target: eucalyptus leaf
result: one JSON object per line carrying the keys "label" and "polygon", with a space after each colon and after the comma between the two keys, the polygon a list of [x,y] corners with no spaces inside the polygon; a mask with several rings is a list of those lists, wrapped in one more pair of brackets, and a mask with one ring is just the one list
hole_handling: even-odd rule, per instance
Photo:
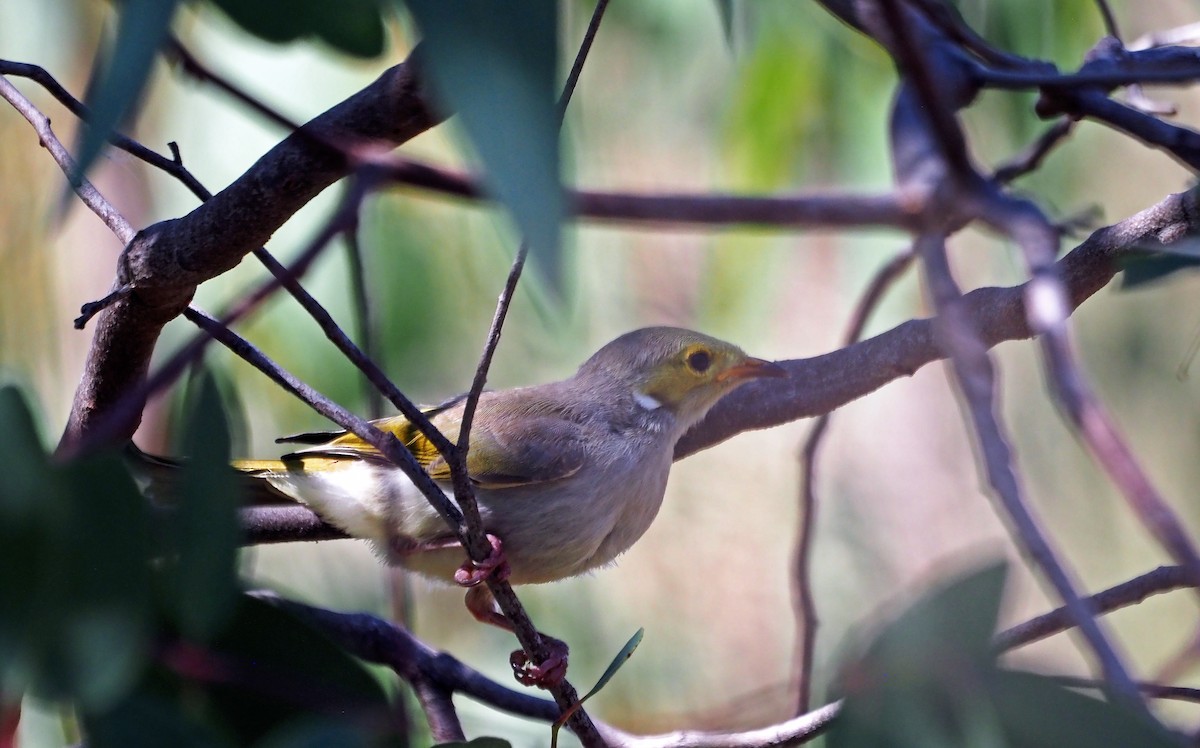
{"label": "eucalyptus leaf", "polygon": [[79,459],[61,467],[61,477],[65,485],[64,501],[69,504],[66,544],[55,553],[58,568],[42,581],[50,595],[60,596],[55,605],[40,612],[53,620],[42,620],[43,631],[52,636],[42,641],[55,652],[46,662],[53,662],[56,672],[43,675],[67,678],[60,684],[86,708],[99,708],[115,702],[132,688],[148,658],[153,628],[153,612],[148,561],[150,553],[150,521],[145,503],[121,458],[113,453]]}
{"label": "eucalyptus leaf", "polygon": [[208,646],[209,656],[221,664],[232,677],[201,685],[210,706],[228,728],[235,732],[239,745],[280,736],[287,725],[298,722],[307,724],[316,718],[352,726],[355,730],[379,737],[394,730],[389,702],[382,688],[365,667],[321,633],[288,612],[248,595],[241,595],[229,625]]}
{"label": "eucalyptus leaf", "polygon": [[1030,748],[1179,748],[1185,744],[1183,740],[1165,730],[1162,725],[1119,705],[1103,701],[1064,687],[1044,676],[1012,671],[1000,671],[992,681],[991,692],[997,712],[1001,715],[1003,730],[1010,744]]}
{"label": "eucalyptus leaf", "polygon": [[383,8],[380,0],[341,0],[334,4],[321,0],[299,0],[293,3],[282,0],[211,0],[212,4],[219,8],[232,20],[248,32],[269,42],[286,43],[309,37],[319,38],[337,50],[361,58],[373,58],[381,54],[386,46],[386,32],[382,16]]}
{"label": "eucalyptus leaf", "polygon": [[206,748],[230,745],[217,732],[197,719],[194,714],[188,714],[185,706],[182,702],[165,699],[156,694],[140,691],[113,708],[101,713],[84,713],[83,724],[87,739],[86,744],[91,748],[156,748],[169,745],[173,748]]}
{"label": "eucalyptus leaf", "polygon": [[634,652],[640,644],[644,635],[644,628],[639,628],[635,633],[626,643],[610,663],[595,685],[583,696],[578,700],[573,708],[564,712],[552,725],[552,748],[556,748],[558,735],[561,728],[580,707],[590,698],[604,688],[620,669],[632,656]]}
{"label": "eucalyptus leaf", "polygon": [[1002,746],[1001,720],[988,696],[988,680],[996,670],[990,642],[996,623],[1005,573],[1004,565],[993,565],[958,579],[918,600],[875,636],[862,655],[842,667],[838,685],[845,695],[844,709],[828,735],[828,744],[838,748],[874,746],[902,748],[951,745]]}
{"label": "eucalyptus leaf", "polygon": [[167,521],[169,545],[167,549],[168,602],[182,634],[189,639],[206,641],[218,633],[232,612],[238,591],[236,563],[240,532],[237,513],[240,503],[240,483],[229,463],[230,432],[221,396],[212,375],[206,371],[192,381],[189,394],[188,417],[184,426],[183,451],[187,458],[182,464],[176,503]]}
{"label": "eucalyptus leaf", "polygon": [[1142,287],[1164,279],[1181,271],[1200,267],[1200,255],[1181,252],[1163,253],[1129,255],[1120,261],[1123,270],[1120,290],[1124,291]]}
{"label": "eucalyptus leaf", "polygon": [[64,464],[51,464],[42,447],[30,409],[15,388],[0,389],[0,446],[11,458],[0,486],[0,601],[0,686],[10,695],[27,689],[40,698],[75,698],[86,708],[101,708],[123,698],[139,675],[148,655],[151,611],[148,576],[148,519],[140,494],[118,457],[99,454]]}
{"label": "eucalyptus leaf", "polygon": [[487,189],[505,205],[531,250],[531,256],[547,277],[556,282],[561,272],[561,227],[567,208],[561,184],[556,101],[556,81],[558,13],[553,0],[530,0],[520,3],[502,3],[491,0],[408,0],[407,5],[423,33],[422,50],[428,61],[431,78],[440,97],[458,116],[459,122],[484,165]]}
{"label": "eucalyptus leaf", "polygon": [[367,748],[372,745],[363,733],[346,722],[323,718],[314,718],[288,722],[274,730],[261,740],[255,743],[255,748],[325,748],[333,746],[340,748]]}
{"label": "eucalyptus leaf", "polygon": [[117,127],[125,120],[142,93],[153,67],[154,59],[167,34],[179,0],[124,0],[118,4],[118,21],[115,39],[108,52],[106,62],[98,56],[95,68],[99,73],[85,101],[91,113],[78,144],[75,169],[71,176],[72,185],[79,184]]}
{"label": "eucalyptus leaf", "polygon": [[1183,745],[1159,724],[1121,704],[1101,701],[1063,687],[1047,677],[998,667],[989,644],[999,605],[1004,576],[1003,566],[993,566],[954,582],[916,602],[879,633],[862,656],[843,666],[839,679],[845,699],[842,711],[826,737],[830,748],[924,748],[944,746],[1047,748],[1164,748]]}

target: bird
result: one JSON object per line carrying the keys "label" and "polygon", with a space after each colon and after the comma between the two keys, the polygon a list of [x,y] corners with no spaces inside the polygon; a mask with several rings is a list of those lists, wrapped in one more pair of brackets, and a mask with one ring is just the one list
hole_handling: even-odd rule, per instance
{"label": "bird", "polygon": [[[781,365],[747,355],[740,347],[701,333],[675,327],[647,327],[623,334],[597,350],[570,378],[538,385],[483,392],[478,401],[465,462],[493,554],[486,562],[471,563],[452,529],[401,470],[361,438],[347,431],[298,434],[277,440],[302,446],[276,460],[244,460],[233,463],[239,472],[304,505],[348,535],[370,541],[380,555],[423,576],[469,587],[466,606],[478,620],[512,630],[482,583],[493,573],[513,584],[538,584],[572,577],[611,564],[648,530],[662,503],[677,441],[729,392],[754,379],[787,376]],[[402,415],[372,421],[375,427],[396,437],[452,500],[450,467],[419,428]],[[514,653],[513,667],[519,681],[533,685],[554,684],[565,672],[566,644],[546,638],[563,649],[542,663],[530,664]],[[453,442],[459,437],[465,401],[460,397],[425,412],[432,424]]]}

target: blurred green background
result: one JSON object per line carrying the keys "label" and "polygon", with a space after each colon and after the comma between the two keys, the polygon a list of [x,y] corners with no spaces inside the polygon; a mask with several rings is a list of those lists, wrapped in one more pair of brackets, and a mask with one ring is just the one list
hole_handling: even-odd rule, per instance
{"label": "blurred green background", "polygon": [[[569,182],[585,188],[646,192],[886,190],[890,183],[885,124],[894,73],[885,55],[812,4],[770,0],[736,4],[729,40],[714,2],[654,0],[613,3],[572,102],[562,143]],[[780,719],[790,711],[793,635],[788,572],[795,529],[799,445],[808,423],[738,437],[676,465],[661,516],[645,538],[612,569],[558,584],[520,590],[537,623],[572,644],[572,676],[586,686],[640,625],[645,641],[618,678],[591,703],[597,716],[633,731],[743,727]],[[906,240],[893,232],[798,233],[583,224],[568,229],[565,286],[552,294],[527,276],[511,314],[489,384],[498,388],[567,376],[592,350],[623,331],[652,323],[700,328],[769,358],[802,358],[835,348],[861,287]],[[929,580],[985,558],[1016,555],[978,480],[971,448],[942,366],[932,366],[838,412],[822,456],[815,570],[821,621],[817,693],[835,669],[844,633]],[[507,218],[486,207],[395,188],[369,200],[361,234],[385,369],[413,399],[434,402],[467,388],[515,243]],[[120,246],[78,203],[60,220],[55,205],[66,183],[22,118],[5,108],[0,128],[0,376],[22,384],[40,404],[44,437],[51,444],[62,429],[91,335],[70,328],[79,306],[108,292]],[[1176,372],[1200,323],[1195,277],[1183,274],[1141,291],[1102,291],[1075,316],[1079,356],[1149,472],[1194,530],[1200,527],[1193,487],[1200,476],[1200,384]],[[1045,392],[1034,346],[1020,342],[999,348],[1004,406],[1031,498],[1087,589],[1098,590],[1166,562],[1058,417]],[[273,46],[251,37],[207,6],[185,6],[174,27],[192,51],[295,120],[309,119],[362,87],[411,48],[410,29],[401,19],[384,60],[355,61],[314,43]],[[1039,171],[1016,185],[1060,219],[1099,207],[1103,222],[1116,221],[1188,186],[1190,175],[1170,160],[1096,124],[1084,123]],[[176,140],[187,165],[214,192],[239,175],[283,134],[212,89],[180,78],[160,62],[130,135],[161,151]],[[250,549],[243,554],[244,573],[256,583],[337,609],[390,611],[390,576],[361,543],[343,541]],[[82,93],[107,14],[103,4],[76,0],[6,0],[0,6],[0,58],[42,64],[73,92]],[[959,3],[973,26],[999,46],[1073,67],[1104,30],[1091,0]],[[292,302],[281,295],[239,329],[276,360],[339,402],[366,413],[361,381]],[[510,637],[476,624],[462,607],[461,592],[415,582],[411,594],[414,630],[426,640],[505,682]],[[275,456],[274,436],[328,425],[249,368],[214,347],[208,361],[234,379],[247,428],[238,447],[251,456]],[[1195,604],[1175,594],[1110,617],[1138,673],[1152,678],[1195,637]],[[196,203],[180,185],[120,152],[109,151],[94,170],[95,184],[138,227],[185,213]],[[1045,126],[1032,116],[1030,94],[988,94],[964,117],[975,158],[993,164],[1016,152]],[[953,240],[954,262],[965,287],[1019,282],[1022,262],[1012,246],[969,230]],[[306,283],[348,329],[354,329],[344,248],[337,247],[320,261]],[[1193,2],[1166,1],[1117,11],[1126,38],[1196,20]],[[298,250],[336,201],[336,186],[282,227],[268,247],[284,260]],[[469,734],[502,733],[530,745],[545,741],[545,726],[505,718],[461,700]],[[201,288],[196,303],[215,312],[266,275],[252,260]],[[468,163],[453,123],[416,138],[402,153],[459,167]],[[1012,655],[1020,663],[1075,672],[1087,667],[1069,638],[1060,637]],[[912,275],[891,292],[871,332],[929,313]],[[1037,579],[1016,572],[1003,619],[1014,623],[1049,606]],[[149,407],[138,440],[149,451],[170,451],[171,395]],[[30,746],[62,744],[56,715],[31,710],[23,730]],[[72,143],[75,121],[36,86],[18,79],[16,85],[50,114],[60,138]],[[592,8],[568,2],[563,13],[564,70]],[[1200,99],[1193,91],[1151,90],[1177,104],[1183,121],[1195,123]],[[195,333],[177,320],[159,342],[164,357]]]}

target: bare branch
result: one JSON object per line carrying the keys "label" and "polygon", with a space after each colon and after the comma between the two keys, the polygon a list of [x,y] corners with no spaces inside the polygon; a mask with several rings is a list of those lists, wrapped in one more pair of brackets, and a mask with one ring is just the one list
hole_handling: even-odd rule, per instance
{"label": "bare branch", "polygon": [[[804,714],[810,709],[812,672],[815,658],[815,646],[819,621],[812,592],[811,573],[811,557],[817,509],[816,483],[818,450],[829,425],[831,414],[827,413],[820,416],[813,425],[803,447],[801,457],[801,491],[796,544],[793,556],[792,575],[792,603],[797,625],[799,642],[796,648],[797,696],[796,715]],[[867,321],[888,289],[899,279],[912,263],[914,253],[909,249],[898,254],[877,272],[856,306],[844,338],[845,345],[851,345],[859,340]]]}
{"label": "bare branch", "polygon": [[[62,443],[74,443],[93,428],[97,416],[110,410],[126,391],[144,379],[150,356],[162,326],[185,308],[198,284],[236,265],[244,255],[259,247],[287,218],[324,188],[349,172],[349,165],[340,153],[313,145],[312,138],[292,134],[260,159],[247,173],[185,217],[161,223],[139,233],[127,246],[117,282],[132,284],[135,292],[99,315],[96,332]],[[396,146],[435,123],[413,70],[407,62],[392,68],[369,86],[306,125],[305,129],[329,139]],[[126,438],[133,432],[141,416],[134,414],[113,437]]]}
{"label": "bare branch", "polygon": [[1014,529],[1021,544],[1064,602],[1074,623],[1085,637],[1115,694],[1135,704],[1138,695],[1127,670],[1096,620],[1090,607],[1079,595],[1069,572],[1029,507],[1012,462],[1009,441],[996,414],[994,370],[984,346],[963,308],[963,298],[953,278],[947,261],[942,236],[924,235],[917,241],[917,250],[922,260],[928,285],[937,310],[935,325],[939,337],[951,360],[956,381],[964,399],[964,414],[972,428],[988,482]]}
{"label": "bare branch", "polygon": [[1075,120],[1063,116],[1024,150],[1005,163],[997,167],[993,174],[993,179],[1000,184],[1008,184],[1020,177],[1037,170],[1049,153],[1073,131]]}
{"label": "bare branch", "polygon": [[[1095,594],[1089,598],[1089,603],[1099,614],[1107,613],[1139,603],[1152,595],[1196,586],[1182,566],[1160,567],[1143,575]],[[1066,609],[1060,608],[1012,627],[995,636],[995,647],[1001,651],[1007,651],[1071,629],[1074,625]]]}
{"label": "bare branch", "polygon": [[[10,103],[32,126],[39,138],[41,144],[51,155],[64,174],[76,174],[75,162],[51,128],[50,120],[13,86],[7,79],[0,75],[0,97]],[[75,193],[86,206],[101,219],[113,234],[121,241],[127,243],[134,236],[134,230],[127,220],[102,196],[88,180],[80,177],[78,186],[74,188]],[[114,291],[120,290],[114,286]]]}

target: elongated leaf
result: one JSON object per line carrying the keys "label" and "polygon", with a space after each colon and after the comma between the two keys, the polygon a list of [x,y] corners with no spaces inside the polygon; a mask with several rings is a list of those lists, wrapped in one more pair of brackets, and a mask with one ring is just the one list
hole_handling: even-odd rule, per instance
{"label": "elongated leaf", "polygon": [[1124,748],[1130,746],[1141,748],[1179,748],[1184,742],[1166,731],[1161,725],[1140,714],[1063,687],[1045,676],[1009,671],[1000,671],[991,690],[1009,745],[1018,745],[1024,748]]}
{"label": "elongated leaf", "polygon": [[251,34],[270,42],[285,43],[308,37],[319,38],[338,50],[357,57],[366,58],[376,57],[384,51],[386,39],[380,0],[341,0],[335,3],[322,0],[212,0],[229,18]]}
{"label": "elongated leaf", "polygon": [[63,465],[51,465],[43,450],[27,405],[13,388],[0,389],[0,450],[9,457],[0,486],[0,640],[0,686],[10,694],[28,689],[40,697],[77,699],[85,708],[100,708],[123,698],[142,670],[149,648],[151,611],[148,578],[148,518],[140,495],[122,463],[112,455],[94,456]]}
{"label": "elongated leaf", "polygon": [[595,685],[582,697],[578,701],[573,708],[564,712],[552,726],[552,748],[557,748],[557,740],[560,729],[585,702],[605,686],[631,657],[641,642],[644,635],[644,628],[639,628],[612,660]]}
{"label": "elongated leaf", "polygon": [[613,659],[596,683],[580,700],[580,704],[600,691],[607,684],[632,656],[644,637],[644,628],[639,628]]}
{"label": "elongated leaf", "polygon": [[182,468],[180,495],[171,524],[174,547],[168,550],[177,560],[170,589],[177,621],[184,636],[204,641],[217,633],[231,614],[237,593],[236,561],[240,530],[237,519],[240,485],[229,464],[230,435],[220,394],[211,375],[205,372],[195,384],[190,417],[185,425],[184,452],[189,456]]}
{"label": "elongated leaf", "polygon": [[518,229],[531,246],[531,255],[552,280],[560,275],[560,234],[566,206],[561,186],[556,105],[557,4],[551,0],[529,0],[519,3],[504,3],[493,0],[408,0],[407,4],[423,33],[423,48],[437,91],[458,118],[484,165],[488,189],[507,207]]}
{"label": "elongated leaf", "polygon": [[76,168],[71,184],[79,184],[113,132],[124,120],[141,95],[153,67],[153,59],[165,38],[179,0],[125,0],[118,5],[119,17],[116,36],[105,63],[97,63],[100,74],[85,101],[91,112],[91,118],[84,129],[77,150]]}
{"label": "elongated leaf", "polygon": [[844,708],[827,737],[830,748],[923,748],[946,746],[1049,748],[1163,748],[1182,744],[1146,715],[1066,689],[1047,677],[998,668],[988,641],[996,620],[1004,567],[992,567],[955,582],[917,602],[880,633],[862,657],[844,667],[839,680],[845,695]]}

